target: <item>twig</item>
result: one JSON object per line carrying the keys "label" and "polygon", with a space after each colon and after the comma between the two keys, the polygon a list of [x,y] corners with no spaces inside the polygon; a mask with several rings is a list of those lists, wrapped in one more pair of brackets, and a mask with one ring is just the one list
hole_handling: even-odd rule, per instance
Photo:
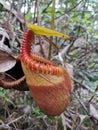
{"label": "twig", "polygon": [[[71,45],[72,44],[65,46],[63,50],[59,52],[62,58],[64,59],[65,56],[66,58],[66,55]],[[59,54],[55,56],[51,59],[53,60],[55,59],[59,60]]]}
{"label": "twig", "polygon": [[23,115],[15,119],[10,121],[10,122],[5,125],[9,126],[11,124],[12,124],[25,117],[25,115]]}
{"label": "twig", "polygon": [[66,11],[66,9],[64,13],[57,17],[55,18],[57,19],[70,12],[78,6],[83,0],[80,1],[80,2],[75,5],[75,6],[70,9]]}
{"label": "twig", "polygon": [[90,99],[89,102],[91,102],[96,95],[97,89],[98,91],[98,86],[97,86],[93,95]]}
{"label": "twig", "polygon": [[47,5],[47,6],[42,12],[42,14],[46,12],[48,8],[51,4],[53,2],[49,2]]}
{"label": "twig", "polygon": [[82,86],[85,90],[86,88],[89,92],[93,93],[97,93],[96,94],[98,97],[98,92],[94,92],[90,87],[84,84],[79,82],[77,79],[73,78],[71,79],[80,85],[80,88]]}
{"label": "twig", "polygon": [[82,106],[88,115],[88,111],[84,104],[73,91],[72,94],[75,95],[73,96],[77,98],[79,102]]}

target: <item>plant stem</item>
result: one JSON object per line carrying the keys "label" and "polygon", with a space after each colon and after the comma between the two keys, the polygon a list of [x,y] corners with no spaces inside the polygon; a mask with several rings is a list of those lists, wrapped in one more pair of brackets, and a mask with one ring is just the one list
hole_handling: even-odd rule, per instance
{"label": "plant stem", "polygon": [[[55,0],[52,0],[52,7],[51,20],[51,29],[54,30],[54,26],[55,14]],[[49,60],[51,58],[52,46],[53,37],[51,35],[50,40],[49,53]]]}

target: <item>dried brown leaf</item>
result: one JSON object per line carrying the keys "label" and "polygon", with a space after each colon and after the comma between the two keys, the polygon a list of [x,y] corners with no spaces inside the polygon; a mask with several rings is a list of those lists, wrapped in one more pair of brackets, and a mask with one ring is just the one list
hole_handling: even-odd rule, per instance
{"label": "dried brown leaf", "polygon": [[96,119],[98,120],[98,110],[94,104],[90,104],[89,108],[90,107],[89,109],[90,113],[91,117],[92,116]]}
{"label": "dried brown leaf", "polygon": [[15,66],[16,62],[16,59],[7,52],[2,50],[0,50],[0,72],[4,72],[9,70],[10,69],[14,66]]}
{"label": "dried brown leaf", "polygon": [[8,34],[11,40],[12,39],[13,41],[14,37],[14,33],[13,28],[9,21],[4,21],[6,22],[2,23],[2,28],[5,28],[6,29]]}

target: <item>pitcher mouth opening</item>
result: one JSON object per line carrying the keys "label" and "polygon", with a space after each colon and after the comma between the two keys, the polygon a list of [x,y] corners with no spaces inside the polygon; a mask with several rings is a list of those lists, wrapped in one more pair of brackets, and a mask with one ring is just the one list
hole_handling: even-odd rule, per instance
{"label": "pitcher mouth opening", "polygon": [[17,61],[15,66],[14,67],[7,71],[6,70],[6,75],[10,75],[12,77],[16,80],[19,79],[24,76],[23,70],[22,69],[21,62],[19,61]]}
{"label": "pitcher mouth opening", "polygon": [[12,68],[4,73],[0,73],[1,76],[0,77],[1,77],[0,82],[1,86],[6,89],[15,89],[20,91],[24,91],[28,90],[28,87],[26,83],[25,76],[22,69],[20,60],[18,60],[13,68]]}

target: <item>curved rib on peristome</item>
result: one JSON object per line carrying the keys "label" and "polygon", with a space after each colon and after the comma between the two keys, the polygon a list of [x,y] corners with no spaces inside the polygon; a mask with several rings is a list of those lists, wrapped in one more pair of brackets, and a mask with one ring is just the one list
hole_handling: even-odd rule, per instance
{"label": "curved rib on peristome", "polygon": [[22,42],[20,53],[21,61],[31,69],[37,70],[38,71],[42,73],[50,74],[55,75],[62,75],[64,72],[64,70],[56,65],[55,63],[42,57],[37,55],[38,54],[34,54],[32,53],[31,55],[31,49],[32,41],[34,45],[34,32],[33,34],[32,30],[27,30],[24,34],[24,36]]}

